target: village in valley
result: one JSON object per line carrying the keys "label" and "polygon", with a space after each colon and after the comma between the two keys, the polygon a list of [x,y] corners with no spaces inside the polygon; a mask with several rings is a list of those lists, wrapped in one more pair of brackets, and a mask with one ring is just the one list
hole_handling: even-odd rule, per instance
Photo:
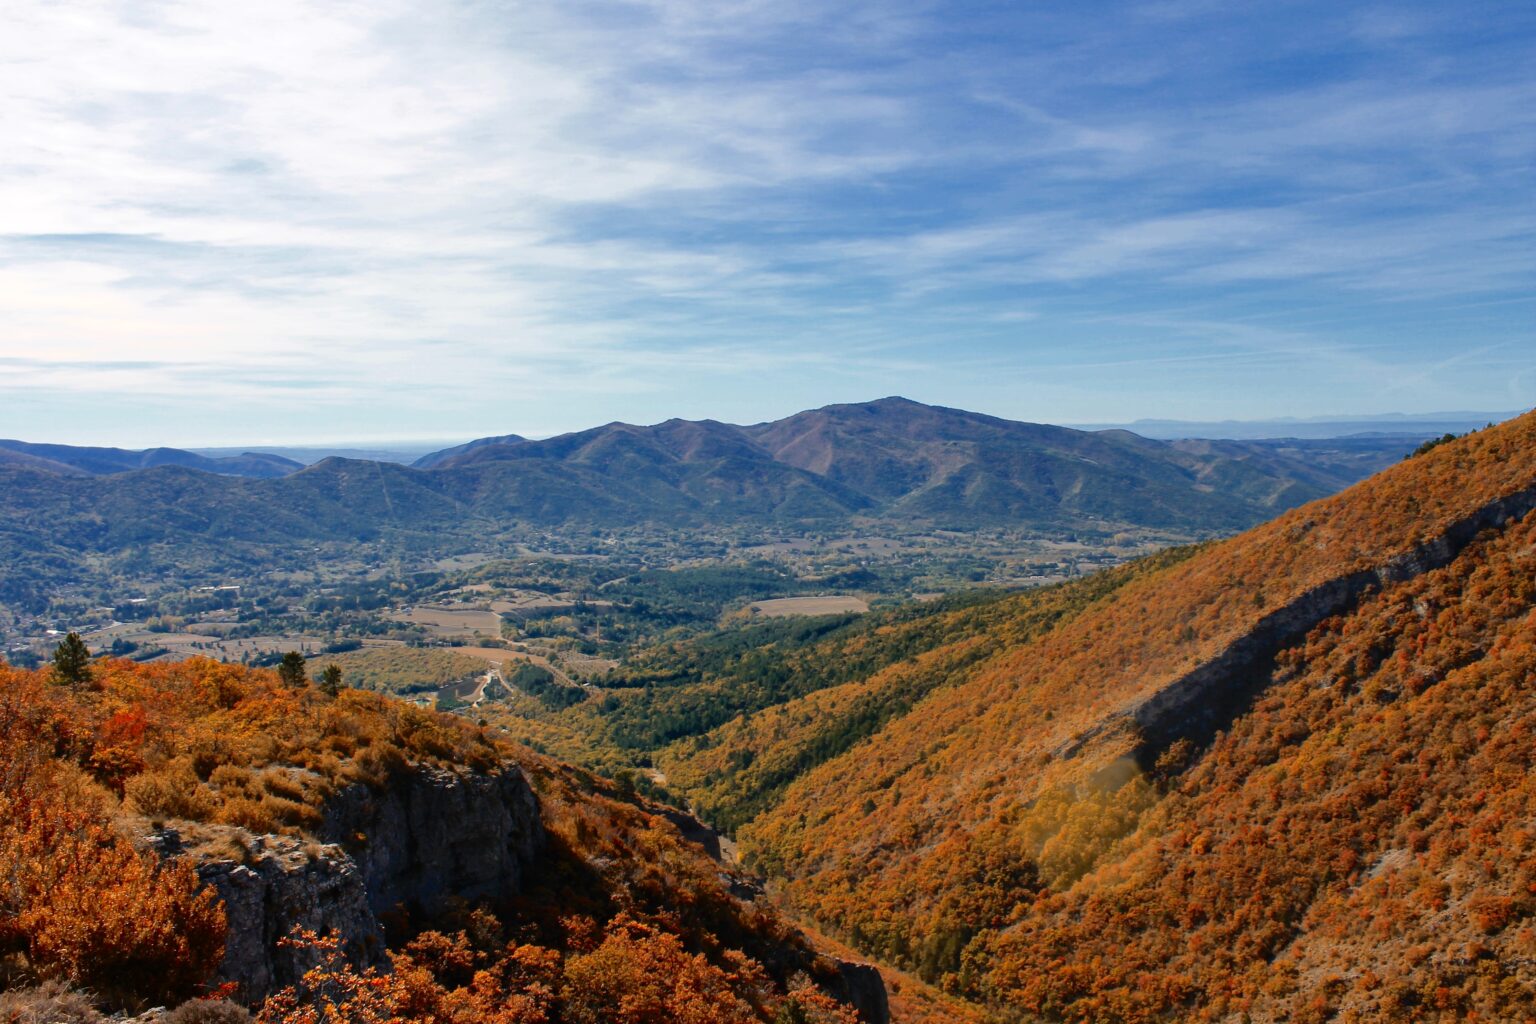
{"label": "village in valley", "polygon": [[300,652],[310,663],[338,664],[351,685],[391,692],[422,704],[457,710],[501,699],[514,688],[597,686],[627,653],[661,639],[781,616],[845,616],[972,587],[1019,589],[1074,577],[1188,538],[1146,531],[1052,536],[999,531],[978,545],[975,534],[928,530],[880,535],[668,535],[663,542],[643,531],[616,531],[579,538],[540,535],[508,551],[408,557],[355,549],[316,558],[310,566],[207,568],[179,576],[117,577],[110,586],[59,588],[31,607],[0,604],[0,649],[13,664],[39,664],[68,632],[78,633],[93,652],[148,662],[201,657],[258,666],[276,665],[287,652]]}

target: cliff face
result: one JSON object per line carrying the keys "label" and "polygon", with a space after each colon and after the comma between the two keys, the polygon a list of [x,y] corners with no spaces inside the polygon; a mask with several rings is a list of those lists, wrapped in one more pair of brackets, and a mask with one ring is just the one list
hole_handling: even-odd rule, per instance
{"label": "cliff face", "polygon": [[[349,958],[360,967],[385,963],[386,934],[380,918],[400,908],[426,918],[447,908],[449,900],[504,896],[518,891],[548,842],[537,799],[522,770],[510,766],[488,774],[416,768],[379,790],[358,784],[341,791],[326,804],[318,841],[252,833],[232,826],[197,825],[197,842],[185,841],[175,828],[163,827],[150,836],[147,844],[166,857],[197,857],[199,877],[217,890],[225,905],[229,933],[219,980],[239,984],[241,998],[254,1002],[298,981],[316,961],[308,950],[283,947],[280,942],[297,928],[342,937]],[[821,979],[826,992],[856,1009],[867,1024],[887,1024],[889,1017],[884,983],[875,967],[835,960],[835,973]],[[747,900],[758,894],[733,881],[730,891]],[[709,830],[680,814],[703,834]]]}
{"label": "cliff face", "polygon": [[[301,953],[277,945],[296,927],[343,936],[351,959],[364,966],[382,961],[385,937],[378,915],[398,907],[429,915],[442,910],[450,897],[472,899],[517,892],[527,867],[543,849],[546,838],[536,797],[520,769],[510,766],[490,775],[414,769],[380,792],[358,784],[343,791],[327,805],[319,843],[276,836],[254,836],[234,828],[221,829],[249,852],[243,864],[222,855],[205,855],[197,871],[224,899],[229,926],[222,978],[240,984],[244,996],[255,1000],[296,981],[311,964]],[[177,835],[163,829],[150,842],[168,856],[182,853]]]}
{"label": "cliff face", "polygon": [[362,876],[352,858],[336,845],[319,846],[286,837],[259,836],[249,838],[250,859],[244,864],[225,859],[209,859],[198,866],[199,875],[223,898],[229,927],[220,980],[236,982],[244,994],[257,999],[298,980],[314,961],[302,951],[279,947],[279,942],[296,928],[344,937],[349,957],[361,965],[381,962],[384,950],[384,933],[368,902]]}
{"label": "cliff face", "polygon": [[320,837],[345,847],[358,867],[372,912],[379,914],[401,907],[430,916],[442,910],[450,896],[470,900],[518,891],[525,869],[543,849],[545,834],[536,797],[522,772],[513,766],[493,774],[464,774],[438,770],[413,772],[380,793],[360,784],[347,788],[328,804]]}
{"label": "cliff face", "polygon": [[836,981],[828,987],[828,991],[836,998],[854,1008],[864,1024],[890,1024],[888,995],[884,981],[877,968],[871,964],[837,960],[838,973]]}

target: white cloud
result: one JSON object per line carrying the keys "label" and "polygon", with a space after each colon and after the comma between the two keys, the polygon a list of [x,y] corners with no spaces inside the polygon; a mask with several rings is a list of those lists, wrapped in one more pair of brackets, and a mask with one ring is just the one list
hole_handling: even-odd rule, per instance
{"label": "white cloud", "polygon": [[[1476,295],[1528,281],[1530,216],[1499,182],[1527,164],[1536,145],[1536,89],[1527,74],[1455,79],[1420,61],[1287,88],[1215,89],[1217,71],[1185,63],[1220,4],[1160,3],[1123,22],[999,10],[996,38],[928,2],[828,5],[790,0],[480,3],[169,0],[21,0],[6,7],[0,53],[0,360],[0,396],[38,389],[112,399],[131,394],[259,407],[262,395],[354,411],[387,403],[427,410],[464,394],[518,396],[548,423],[584,393],[674,395],[716,379],[753,393],[764,375],[892,379],[1044,338],[1075,321],[1052,310],[1090,285],[1124,305],[1152,286],[1215,289],[1255,282],[1312,283],[1371,296]],[[1433,17],[1383,11],[1325,22],[1274,44],[1276,55],[1353,40],[1395,48],[1432,37]],[[936,342],[975,329],[977,351],[962,355]],[[1215,69],[1243,62],[1239,51],[1204,51]],[[476,422],[501,414],[487,401]]]}

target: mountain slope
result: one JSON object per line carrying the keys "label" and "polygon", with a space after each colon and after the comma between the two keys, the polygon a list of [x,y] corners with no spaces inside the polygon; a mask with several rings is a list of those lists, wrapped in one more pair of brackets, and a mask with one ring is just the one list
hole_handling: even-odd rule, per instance
{"label": "mountain slope", "polygon": [[[504,484],[527,472],[563,477],[595,498],[619,498],[631,517],[666,521],[724,514],[735,518],[762,519],[843,517],[870,504],[866,499],[800,469],[773,461],[734,427],[709,421],[671,420],[650,428],[615,424],[541,441],[479,447],[440,464],[443,470]],[[577,505],[568,514],[580,517],[584,511]]]}
{"label": "mountain slope", "polygon": [[61,466],[92,475],[106,475],[164,466],[178,466],[221,475],[268,479],[284,476],[303,467],[301,463],[276,455],[247,452],[239,455],[213,458],[178,449],[160,448],[136,451],[113,448],[87,447],[31,443],[13,440],[0,440],[0,450],[36,460],[20,464],[30,468],[57,470],[53,466]]}
{"label": "mountain slope", "polygon": [[411,467],[422,469],[433,468],[453,460],[466,453],[486,446],[509,445],[521,443],[527,440],[516,433],[475,439],[469,442],[426,454],[411,462]]}
{"label": "mountain slope", "polygon": [[[763,793],[772,805],[738,832],[751,862],[786,880],[788,894],[808,913],[866,951],[901,961],[987,1002],[1055,1020],[1218,1019],[1245,1009],[1257,1019],[1325,1019],[1318,1007],[1343,1009],[1364,1020],[1389,1015],[1522,1017],[1533,1007],[1532,932],[1521,924],[1536,911],[1536,793],[1522,773],[1536,755],[1536,707],[1528,699],[1536,637],[1532,578],[1536,569],[1536,416],[1528,416],[1423,454],[1353,489],[1118,585],[1057,619],[1042,635],[1001,622],[928,645],[925,652],[724,726],[663,756],[669,783],[688,795],[754,812]],[[860,701],[900,691],[919,695],[840,755],[805,761],[818,727]],[[768,788],[756,773],[763,759],[792,771]]]}
{"label": "mountain slope", "polygon": [[1273,512],[1335,491],[1406,452],[1406,441],[1380,447],[1374,459],[1342,458],[1330,447],[1280,449],[1234,442],[1165,444],[1120,431],[1090,432],[1013,421],[892,398],[861,404],[832,406],[753,426],[671,420],[648,428],[619,423],[541,441],[485,439],[426,457],[417,464],[444,472],[478,467],[538,464],[561,468],[577,486],[637,491],[657,508],[669,495],[680,515],[710,509],[738,514],[755,509],[772,516],[844,516],[855,513],[940,522],[1021,522],[1056,525],[1101,521],[1165,527],[1227,530],[1256,522]]}

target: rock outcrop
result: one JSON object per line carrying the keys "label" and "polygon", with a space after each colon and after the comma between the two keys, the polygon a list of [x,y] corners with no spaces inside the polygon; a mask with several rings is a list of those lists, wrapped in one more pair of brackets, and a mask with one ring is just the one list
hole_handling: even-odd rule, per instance
{"label": "rock outcrop", "polygon": [[279,945],[296,928],[341,936],[350,959],[360,965],[373,965],[383,960],[384,932],[370,907],[357,864],[339,846],[308,843],[287,837],[256,836],[249,839],[249,857],[244,864],[226,859],[208,859],[198,866],[199,876],[218,891],[224,902],[229,927],[221,978],[238,984],[242,993],[256,999],[297,981],[315,961],[307,951]]}
{"label": "rock outcrop", "polygon": [[[160,829],[149,843],[165,856],[197,855],[199,875],[217,890],[225,904],[229,928],[222,978],[239,984],[244,998],[257,999],[296,981],[313,962],[303,952],[278,945],[295,927],[342,937],[352,962],[368,966],[382,961],[386,941],[380,916],[398,908],[429,915],[442,910],[450,899],[497,897],[518,891],[527,868],[547,842],[536,797],[520,769],[510,765],[492,774],[416,769],[404,773],[380,791],[359,784],[343,790],[327,804],[318,842],[273,835],[257,836],[233,827],[202,826],[199,850],[186,849],[174,829]],[[239,857],[209,852],[210,846],[244,850]]]}
{"label": "rock outcrop", "polygon": [[1137,757],[1148,767],[1159,751],[1178,738],[1188,736],[1203,742],[1235,716],[1268,678],[1268,664],[1282,648],[1299,641],[1321,622],[1354,606],[1368,590],[1403,582],[1447,565],[1483,530],[1501,527],[1536,510],[1536,488],[1525,488],[1491,502],[1431,538],[1373,567],[1345,574],[1314,587],[1258,620],[1254,626],[1217,655],[1083,734],[1070,748],[1056,752],[1069,757],[1093,735],[1132,725],[1141,742]]}
{"label": "rock outcrop", "polygon": [[876,967],[870,964],[838,960],[837,964],[838,974],[836,981],[828,988],[833,996],[856,1010],[863,1024],[889,1024],[890,1018],[887,992],[883,978]]}
{"label": "rock outcrop", "polygon": [[432,915],[442,910],[449,898],[480,899],[518,891],[526,868],[540,854],[546,840],[536,797],[521,770],[510,766],[496,773],[476,774],[422,769],[398,779],[382,792],[360,784],[345,789],[328,803],[319,837],[341,845],[352,855],[362,876],[369,905],[377,915],[402,907],[414,913]]}

